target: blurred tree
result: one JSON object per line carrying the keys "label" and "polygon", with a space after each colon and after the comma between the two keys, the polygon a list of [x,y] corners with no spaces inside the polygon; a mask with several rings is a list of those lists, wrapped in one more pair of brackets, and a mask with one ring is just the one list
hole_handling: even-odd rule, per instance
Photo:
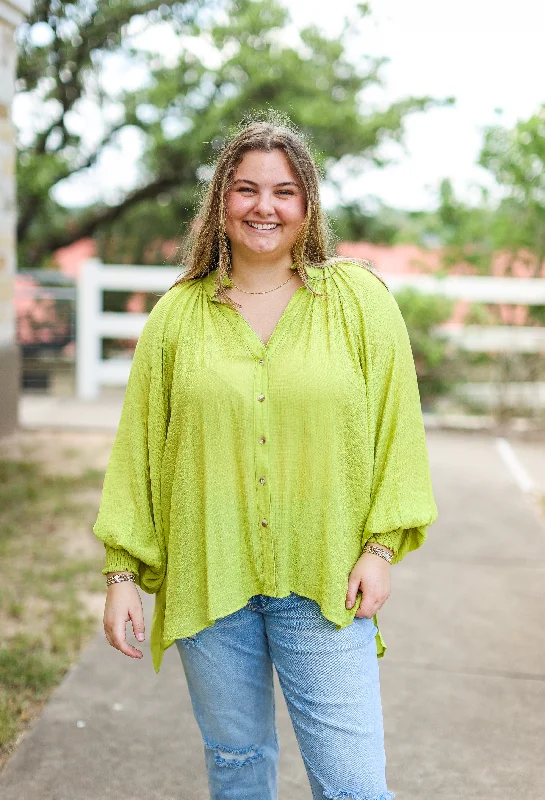
{"label": "blurred tree", "polygon": [[[528,277],[538,277],[542,272],[545,261],[545,104],[528,120],[519,122],[511,130],[498,125],[487,128],[478,163],[491,172],[500,188],[502,196],[498,203],[491,205],[487,192],[483,190],[481,205],[470,206],[457,200],[449,181],[442,181],[440,192],[441,199],[437,214],[438,229],[444,245],[444,264],[447,271],[454,264],[467,263],[473,266],[481,273],[488,274],[494,254],[502,253],[509,255],[504,275],[513,275],[515,264],[519,267],[523,262]],[[543,307],[530,306],[529,320],[541,325],[545,322],[545,311]]]}
{"label": "blurred tree", "polygon": [[[386,140],[401,141],[405,116],[437,102],[427,98],[406,98],[381,111],[362,111],[362,94],[367,87],[381,83],[380,69],[384,60],[362,57],[359,63],[348,61],[342,40],[327,39],[314,26],[304,29],[294,44],[287,11],[275,0],[183,1],[109,0],[105,2],[38,0],[28,25],[20,30],[19,91],[38,112],[33,130],[21,130],[19,156],[19,220],[20,264],[42,265],[52,251],[85,236],[96,236],[112,260],[153,261],[159,256],[154,243],[175,237],[190,215],[198,185],[210,175],[211,163],[230,129],[246,115],[272,108],[288,115],[314,142],[317,160],[327,174],[334,163],[344,158],[353,171],[365,164],[384,165],[379,149]],[[82,210],[61,206],[55,192],[64,182],[91,170],[101,159],[106,149],[121,143],[123,134],[136,129],[143,143],[138,182],[114,199],[108,198]],[[157,52],[144,48],[142,36],[134,37],[146,26],[159,26],[164,34]],[[101,110],[101,130],[84,129],[81,114],[92,106]],[[128,79],[140,70],[141,78],[136,87]],[[358,4],[360,14],[368,14],[367,4]]]}
{"label": "blurred tree", "polygon": [[358,202],[351,202],[339,206],[330,213],[330,217],[335,234],[342,241],[365,241],[380,244],[391,245],[395,243],[398,230],[405,220],[405,213],[381,204],[372,211],[367,211]]}
{"label": "blurred tree", "polygon": [[528,120],[519,122],[510,130],[496,124],[486,129],[479,164],[491,172],[501,191],[501,199],[492,205],[488,190],[482,189],[481,202],[473,206],[457,199],[450,179],[444,179],[439,185],[437,211],[414,213],[397,236],[420,243],[425,234],[435,236],[445,252],[444,262],[446,270],[455,264],[468,263],[484,274],[489,273],[492,254],[500,252],[508,252],[512,258],[505,274],[510,275],[516,260],[524,259],[530,277],[539,275],[545,261],[545,105]]}
{"label": "blurred tree", "polygon": [[484,145],[478,162],[491,172],[504,191],[504,196],[495,215],[491,233],[495,249],[509,251],[512,256],[511,266],[523,251],[532,257],[526,259],[526,265],[533,276],[540,275],[545,259],[545,104],[527,121],[520,121],[510,130],[497,125],[486,129]]}
{"label": "blurred tree", "polygon": [[444,268],[447,273],[453,267],[465,263],[480,272],[488,272],[494,244],[490,234],[490,227],[494,212],[489,206],[487,193],[483,190],[480,205],[470,205],[459,200],[456,196],[450,179],[443,179],[439,187],[439,203],[437,211],[437,234],[442,243]]}
{"label": "blurred tree", "polygon": [[415,210],[407,211],[382,206],[371,218],[372,230],[386,228],[391,237],[384,240],[391,244],[410,243],[423,248],[440,249],[444,251],[445,270],[463,261],[473,263],[480,268],[489,267],[489,249],[491,245],[490,228],[493,211],[490,206],[487,194],[483,189],[480,205],[470,205],[457,198],[450,179],[446,178],[440,181],[437,191],[437,207],[432,210]]}

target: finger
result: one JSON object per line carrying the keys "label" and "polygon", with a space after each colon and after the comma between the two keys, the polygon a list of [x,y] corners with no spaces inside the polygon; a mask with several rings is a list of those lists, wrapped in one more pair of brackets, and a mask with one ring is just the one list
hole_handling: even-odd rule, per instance
{"label": "finger", "polygon": [[139,650],[128,643],[124,640],[114,640],[113,646],[125,655],[130,657],[139,659],[143,657],[143,653]]}
{"label": "finger", "polygon": [[110,645],[113,646],[112,640],[111,629],[110,625],[105,622],[104,623],[104,633],[107,640]]}
{"label": "finger", "polygon": [[124,621],[121,625],[114,626],[112,631],[110,633],[112,646],[127,656],[134,658],[143,658],[143,653],[131,645],[126,640],[126,629]]}
{"label": "finger", "polygon": [[133,633],[136,639],[140,642],[144,641],[145,637],[145,628],[142,608],[140,602],[139,605],[129,609],[129,614],[132,625]]}
{"label": "finger", "polygon": [[363,599],[355,616],[371,618],[382,608],[389,596],[389,594],[383,598],[372,598],[368,597]]}
{"label": "finger", "polygon": [[357,611],[356,612],[356,616],[362,618],[371,618],[375,615],[378,604],[374,596],[367,595],[367,596],[364,595]]}
{"label": "finger", "polygon": [[350,609],[353,607],[356,599],[357,593],[360,587],[360,578],[350,576],[349,578],[346,599],[346,608]]}

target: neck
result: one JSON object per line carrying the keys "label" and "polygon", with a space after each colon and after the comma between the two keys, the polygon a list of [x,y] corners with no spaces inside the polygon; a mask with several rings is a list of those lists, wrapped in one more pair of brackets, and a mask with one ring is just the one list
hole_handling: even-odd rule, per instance
{"label": "neck", "polygon": [[293,263],[290,255],[285,254],[275,259],[268,258],[263,260],[233,254],[230,275],[234,282],[239,284],[249,291],[258,291],[264,286],[272,286],[285,280],[292,275],[291,267]]}

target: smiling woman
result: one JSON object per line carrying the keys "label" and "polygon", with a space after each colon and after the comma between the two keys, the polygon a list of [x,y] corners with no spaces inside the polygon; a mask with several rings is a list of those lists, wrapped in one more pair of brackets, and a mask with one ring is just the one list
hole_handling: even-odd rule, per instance
{"label": "smiling woman", "polygon": [[304,193],[285,155],[281,150],[276,149],[269,152],[256,150],[247,152],[237,167],[227,197],[226,233],[230,241],[233,273],[236,265],[243,283],[258,279],[254,261],[259,260],[266,264],[269,271],[277,271],[281,263],[287,271],[292,265],[291,251],[306,214]]}
{"label": "smiling woman", "polygon": [[[234,293],[228,291],[225,279],[228,275],[248,290],[256,285],[257,274],[262,273],[258,289],[267,277],[276,279],[290,269],[296,270],[300,279],[295,284],[304,285],[313,293],[317,293],[308,281],[306,267],[314,265],[323,265],[333,250],[327,219],[321,210],[318,172],[304,140],[292,128],[268,122],[247,125],[230,141],[221,154],[187,242],[183,258],[184,274],[177,283],[186,282],[217,267],[216,288],[218,297],[233,308],[238,306]],[[264,230],[264,226],[270,227],[271,234],[260,234],[252,241],[249,237],[250,231]]]}
{"label": "smiling woman", "polygon": [[125,641],[125,622],[130,619],[138,641],[144,641],[144,622],[136,583],[157,597],[150,644],[157,671],[165,648],[177,643],[204,746],[211,800],[277,799],[278,761],[272,670],[276,666],[315,800],[392,800],[386,785],[382,717],[377,659],[385,650],[376,615],[390,594],[390,565],[421,545],[437,513],[432,492],[416,376],[406,328],[393,296],[366,264],[327,256],[328,230],[320,209],[317,171],[303,139],[290,128],[263,121],[246,126],[224,148],[192,230],[182,276],[153,309],[137,345],[119,428],[106,476],[95,533],[105,542],[109,584],[104,621],[108,642],[131,658],[142,658],[142,652]]}
{"label": "smiling woman", "polygon": [[[253,150],[245,153],[235,171],[226,199],[226,232],[230,245],[232,266],[230,272],[232,287],[226,294],[236,301],[240,312],[266,344],[295,291],[305,284],[292,269],[292,251],[306,214],[306,202],[303,189],[297,179],[285,154],[279,148],[271,151]],[[261,296],[275,291],[274,299]],[[271,289],[260,291],[268,285]],[[284,277],[284,282],[276,285]]]}

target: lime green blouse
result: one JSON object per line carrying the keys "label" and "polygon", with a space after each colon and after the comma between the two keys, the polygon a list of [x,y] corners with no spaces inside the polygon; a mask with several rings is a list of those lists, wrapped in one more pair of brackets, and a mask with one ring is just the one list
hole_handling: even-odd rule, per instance
{"label": "lime green blouse", "polygon": [[[152,309],[136,348],[120,422],[108,465],[94,533],[106,544],[106,571],[133,570],[143,591],[157,593],[150,640],[154,667],[158,672],[164,650],[178,638],[190,636],[240,608],[255,594],[283,597],[292,591],[317,601],[325,617],[341,628],[352,623],[359,601],[349,610],[345,608],[348,575],[371,537],[395,550],[394,563],[425,542],[426,528],[436,517],[416,375],[406,327],[394,297],[372,272],[355,263],[341,261],[333,266],[308,268],[311,285],[328,296],[315,296],[304,286],[295,291],[266,346],[240,313],[215,297],[216,271],[170,289]],[[378,656],[385,650],[380,632],[377,636]]]}

